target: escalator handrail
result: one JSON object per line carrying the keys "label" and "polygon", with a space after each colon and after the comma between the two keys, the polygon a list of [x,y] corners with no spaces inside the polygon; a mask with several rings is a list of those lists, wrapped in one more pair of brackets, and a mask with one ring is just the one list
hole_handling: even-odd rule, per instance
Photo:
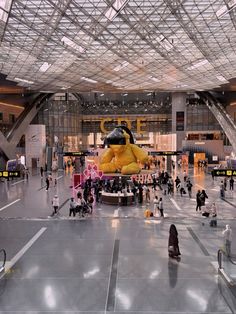
{"label": "escalator handrail", "polygon": [[3,252],[4,259],[3,260],[3,264],[4,265],[0,266],[0,272],[1,272],[5,269],[6,257],[6,253],[5,249],[0,249],[0,253]]}
{"label": "escalator handrail", "polygon": [[221,256],[222,254],[226,256],[229,261],[234,265],[236,265],[236,261],[233,260],[231,256],[227,256],[225,251],[221,249],[219,249],[217,253],[217,256],[219,268],[220,269],[224,268],[222,266],[222,261]]}

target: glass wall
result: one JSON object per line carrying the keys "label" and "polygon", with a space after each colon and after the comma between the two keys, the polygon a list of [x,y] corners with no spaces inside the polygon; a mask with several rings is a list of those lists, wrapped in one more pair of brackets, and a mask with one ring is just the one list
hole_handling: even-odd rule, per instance
{"label": "glass wall", "polygon": [[221,130],[221,128],[218,122],[207,106],[203,105],[191,105],[187,106],[187,129],[188,131],[203,130]]}

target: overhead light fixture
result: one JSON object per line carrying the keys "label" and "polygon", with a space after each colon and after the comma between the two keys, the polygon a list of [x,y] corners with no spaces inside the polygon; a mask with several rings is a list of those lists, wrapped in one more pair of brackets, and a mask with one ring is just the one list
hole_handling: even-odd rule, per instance
{"label": "overhead light fixture", "polygon": [[70,86],[65,86],[61,87],[62,90],[66,90],[72,87]]}
{"label": "overhead light fixture", "polygon": [[75,43],[70,39],[65,36],[60,40],[63,42],[63,43],[73,48],[81,53],[82,53],[86,50],[81,46],[79,46],[79,45]]}
{"label": "overhead light fixture", "polygon": [[81,81],[82,80],[92,83],[97,83],[97,81],[86,77],[81,77]]}
{"label": "overhead light fixture", "polygon": [[99,95],[102,96],[100,97],[104,96],[104,93],[103,93]]}
{"label": "overhead light fixture", "polygon": [[147,96],[151,96],[153,94],[151,92],[147,94]]}
{"label": "overhead light fixture", "polygon": [[226,79],[221,75],[216,76],[217,79],[222,82],[228,82],[227,79]]}
{"label": "overhead light fixture", "polygon": [[125,67],[129,65],[129,62],[125,61],[121,63],[121,64],[117,66],[112,70],[118,72],[119,71]]}
{"label": "overhead light fixture", "polygon": [[109,7],[105,13],[105,16],[108,20],[113,21],[114,19],[120,12],[128,2],[130,0],[115,0],[115,1],[110,8]]}
{"label": "overhead light fixture", "polygon": [[126,93],[124,94],[123,95],[123,96],[127,96],[129,94]]}
{"label": "overhead light fixture", "polygon": [[187,70],[192,70],[202,66],[210,62],[206,59],[202,59],[204,60],[200,60],[187,68]]}
{"label": "overhead light fixture", "polygon": [[46,62],[45,61],[39,69],[40,72],[45,72],[50,68],[51,64],[50,64]]}
{"label": "overhead light fixture", "polygon": [[160,82],[161,81],[157,78],[153,76],[150,76],[149,78],[156,82]]}
{"label": "overhead light fixture", "polygon": [[30,84],[35,84],[33,83],[35,82],[24,79],[16,77],[14,80],[25,83]]}
{"label": "overhead light fixture", "polygon": [[223,5],[220,9],[216,11],[216,16],[219,18],[223,17],[223,16],[231,11],[236,5],[236,0],[232,0],[230,1],[229,1],[227,5]]}

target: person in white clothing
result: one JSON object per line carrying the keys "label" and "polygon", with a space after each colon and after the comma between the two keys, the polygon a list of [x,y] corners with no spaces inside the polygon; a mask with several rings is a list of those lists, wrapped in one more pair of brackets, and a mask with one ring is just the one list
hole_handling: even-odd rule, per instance
{"label": "person in white clothing", "polygon": [[159,206],[158,208],[159,203],[158,196],[155,196],[154,201],[153,199],[154,207],[154,216],[158,216],[158,214]]}
{"label": "person in white clothing", "polygon": [[232,233],[232,228],[231,230],[230,225],[226,225],[226,228],[222,233],[224,237],[224,243],[225,251],[228,257],[229,256],[231,255],[231,249]]}
{"label": "person in white clothing", "polygon": [[59,205],[59,200],[58,195],[55,195],[53,198],[52,203],[54,210],[52,214],[52,216],[58,213]]}

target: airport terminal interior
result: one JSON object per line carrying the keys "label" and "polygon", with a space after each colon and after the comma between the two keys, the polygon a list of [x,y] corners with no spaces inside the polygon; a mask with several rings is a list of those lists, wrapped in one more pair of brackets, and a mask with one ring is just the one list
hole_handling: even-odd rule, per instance
{"label": "airport terminal interior", "polygon": [[0,0],[0,314],[41,314],[45,313],[78,314],[229,314],[236,313],[236,208],[234,183],[236,175],[236,0]]}

